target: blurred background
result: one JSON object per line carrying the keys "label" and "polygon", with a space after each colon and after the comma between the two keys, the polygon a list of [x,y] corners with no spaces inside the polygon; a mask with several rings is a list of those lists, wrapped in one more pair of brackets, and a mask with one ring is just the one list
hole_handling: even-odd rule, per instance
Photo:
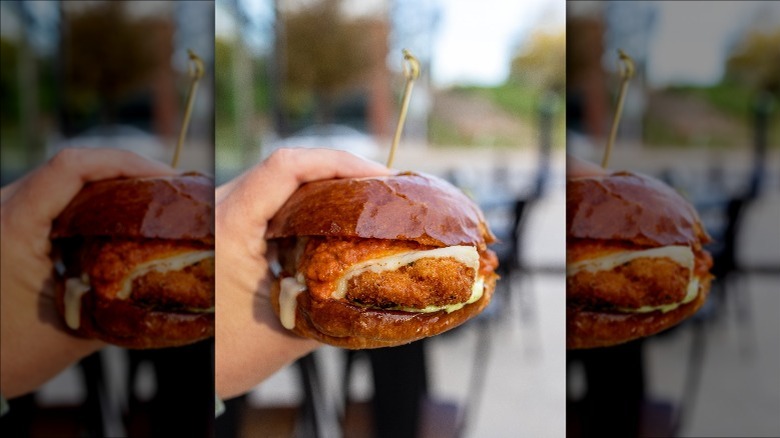
{"label": "blurred background", "polygon": [[205,62],[208,70],[200,83],[181,167],[213,173],[213,2],[148,1],[144,2],[106,1],[65,2],[60,1],[3,1],[0,38],[0,79],[2,130],[2,167],[3,183],[10,181],[65,147],[116,147],[133,150],[150,158],[170,162],[178,134],[186,95],[189,85],[187,48],[193,49]]}
{"label": "blurred background", "polygon": [[[37,166],[64,147],[106,147],[127,149],[157,160],[170,163],[180,126],[189,82],[187,48],[192,49],[205,61],[206,71],[199,88],[179,168],[213,174],[213,79],[214,3],[205,1],[153,1],[133,2],[111,1],[2,1],[0,7],[0,182],[5,185]],[[213,398],[212,343],[206,342],[178,349],[150,351],[128,351],[111,346],[68,369],[33,395],[10,400],[11,411],[0,420],[4,436],[209,436],[213,419]]]}
{"label": "blurred background", "polygon": [[575,156],[600,163],[620,85],[617,51],[620,47],[636,60],[637,73],[630,83],[610,168],[640,172],[661,178],[686,196],[698,209],[709,232],[717,240],[707,247],[714,257],[714,280],[709,301],[698,314],[678,327],[654,337],[615,348],[569,353],[567,372],[567,422],[568,436],[780,436],[780,351],[777,340],[780,328],[777,312],[780,307],[780,35],[780,5],[776,2],[614,2],[567,2],[567,150]]}
{"label": "blurred background", "polygon": [[408,48],[422,63],[422,77],[415,83],[404,133],[393,167],[436,174],[462,188],[480,204],[501,243],[493,248],[500,256],[502,277],[491,305],[480,317],[447,334],[401,347],[352,354],[327,346],[272,377],[243,398],[228,400],[226,412],[216,422],[219,437],[268,435],[273,436],[561,436],[564,432],[564,237],[564,168],[565,6],[563,1],[505,2],[501,1],[379,0],[217,0],[215,13],[216,173],[218,183],[225,182],[280,147],[326,147],[343,149],[384,163],[397,119],[404,84],[401,49]]}

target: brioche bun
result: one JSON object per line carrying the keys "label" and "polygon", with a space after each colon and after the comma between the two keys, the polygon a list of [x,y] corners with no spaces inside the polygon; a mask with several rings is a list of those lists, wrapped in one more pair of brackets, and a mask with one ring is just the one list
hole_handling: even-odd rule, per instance
{"label": "brioche bun", "polygon": [[617,172],[610,175],[568,179],[567,184],[567,348],[590,348],[614,345],[654,334],[671,327],[695,313],[704,303],[709,290],[712,259],[702,246],[710,241],[694,208],[672,188],[653,178],[626,172]]}
{"label": "brioche bun", "polygon": [[[454,328],[482,311],[488,305],[495,285],[497,260],[487,245],[495,240],[477,206],[459,190],[442,180],[424,174],[404,173],[386,177],[327,180],[308,183],[299,188],[270,222],[266,236],[278,245],[281,269],[272,289],[271,298],[273,306],[286,328],[299,335],[344,348],[359,349],[401,345]],[[290,286],[294,291],[284,292]]]}
{"label": "brioche bun", "polygon": [[191,173],[169,177],[139,178],[123,178],[87,183],[54,222],[51,233],[56,271],[55,303],[69,330],[80,336],[98,339],[127,348],[158,348],[185,345],[214,335],[214,267],[214,186],[213,179],[204,175]]}

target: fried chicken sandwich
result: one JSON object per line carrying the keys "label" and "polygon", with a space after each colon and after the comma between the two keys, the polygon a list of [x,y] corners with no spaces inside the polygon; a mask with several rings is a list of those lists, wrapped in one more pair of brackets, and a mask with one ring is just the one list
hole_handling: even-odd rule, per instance
{"label": "fried chicken sandwich", "polygon": [[392,176],[365,178],[324,180],[306,184],[299,188],[270,222],[266,237],[276,245],[280,267],[272,287],[271,300],[283,326],[299,335],[344,348],[356,349],[395,346],[438,334],[457,326],[481,312],[490,301],[497,276],[493,273],[498,263],[495,254],[486,246],[495,240],[478,207],[459,190],[441,179],[418,173],[404,173]]}
{"label": "fried chicken sandwich", "polygon": [[185,345],[214,335],[214,184],[212,179],[201,174],[189,173],[170,177],[138,178],[121,178],[88,183],[84,187],[54,222],[51,234],[56,275],[56,304],[69,330],[84,337],[100,339],[113,344],[129,348],[157,348]]}
{"label": "fried chicken sandwich", "polygon": [[704,303],[709,291],[711,258],[702,246],[710,241],[692,205],[670,187],[653,178],[626,172],[619,172],[608,175],[568,179],[567,184],[567,348],[588,348],[608,346],[655,334],[676,324],[695,313]]}

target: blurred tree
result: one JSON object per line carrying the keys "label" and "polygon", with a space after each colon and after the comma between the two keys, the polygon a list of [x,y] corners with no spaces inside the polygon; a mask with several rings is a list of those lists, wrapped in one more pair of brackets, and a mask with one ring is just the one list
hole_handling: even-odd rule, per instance
{"label": "blurred tree", "polygon": [[270,98],[270,90],[271,86],[268,71],[268,63],[266,57],[245,55],[249,59],[251,73],[245,79],[249,80],[250,92],[242,88],[235,71],[238,52],[235,41],[229,38],[215,37],[215,94],[221,97],[215,101],[215,112],[218,116],[217,122],[223,126],[235,123],[237,119],[235,100],[238,93],[243,93],[249,100],[251,107],[250,112],[262,115],[269,112],[271,107]]}
{"label": "blurred tree", "polygon": [[217,37],[215,40],[215,95],[220,97],[215,102],[215,113],[219,116],[218,123],[232,123],[235,118],[235,112],[232,103],[234,96],[234,85],[231,73],[232,64],[235,57],[233,44],[229,39]]}
{"label": "blurred tree", "polygon": [[[2,125],[0,132],[0,142],[3,152],[15,147],[25,152],[28,163],[37,163],[45,134],[50,125],[56,108],[57,83],[55,66],[52,58],[44,56],[31,49],[22,40],[0,37],[0,121]],[[28,89],[34,87],[34,92]]]}
{"label": "blurred tree", "polygon": [[780,98],[780,27],[770,32],[752,32],[747,34],[731,53],[727,62],[726,73],[726,78],[738,82],[747,84],[751,86],[771,93]]}
{"label": "blurred tree", "polygon": [[371,58],[364,24],[360,20],[347,18],[342,13],[342,0],[316,0],[313,4],[284,12],[283,16],[285,33],[282,59],[286,59],[285,80],[290,88],[285,90],[285,99],[300,99],[300,90],[310,90],[317,101],[315,109],[318,122],[329,122],[333,117],[333,104],[337,93],[354,84],[371,66]]}
{"label": "blurred tree", "polygon": [[561,30],[553,33],[541,31],[534,32],[519,49],[517,54],[512,60],[510,68],[510,79],[524,84],[533,85],[539,88],[561,92],[565,89],[566,73],[566,45],[565,30]]}
{"label": "blurred tree", "polygon": [[18,45],[13,41],[6,38],[0,37],[0,120],[6,121],[18,119],[19,110],[19,94],[17,84],[17,73]]}
{"label": "blurred tree", "polygon": [[158,58],[155,54],[155,36],[154,29],[147,20],[137,19],[127,14],[124,1],[106,1],[69,13],[65,24],[64,41],[65,51],[66,99],[69,104],[83,111],[97,103],[104,122],[114,122],[119,100],[146,82],[156,66]]}

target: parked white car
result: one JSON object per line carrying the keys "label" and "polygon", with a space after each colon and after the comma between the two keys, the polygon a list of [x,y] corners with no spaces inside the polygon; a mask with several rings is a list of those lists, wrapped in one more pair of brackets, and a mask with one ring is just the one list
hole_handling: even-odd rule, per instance
{"label": "parked white car", "polygon": [[170,162],[173,151],[173,146],[167,146],[157,137],[143,130],[131,125],[116,124],[100,125],[88,129],[74,137],[50,144],[48,148],[48,155],[52,156],[62,149],[71,147],[92,148],[114,148],[132,151],[142,156],[164,162]]}
{"label": "parked white car", "polygon": [[281,148],[323,148],[343,150],[371,160],[381,160],[383,155],[382,149],[373,137],[349,126],[336,124],[322,124],[310,126],[288,137],[270,142],[263,147],[263,157],[267,157],[275,150]]}

